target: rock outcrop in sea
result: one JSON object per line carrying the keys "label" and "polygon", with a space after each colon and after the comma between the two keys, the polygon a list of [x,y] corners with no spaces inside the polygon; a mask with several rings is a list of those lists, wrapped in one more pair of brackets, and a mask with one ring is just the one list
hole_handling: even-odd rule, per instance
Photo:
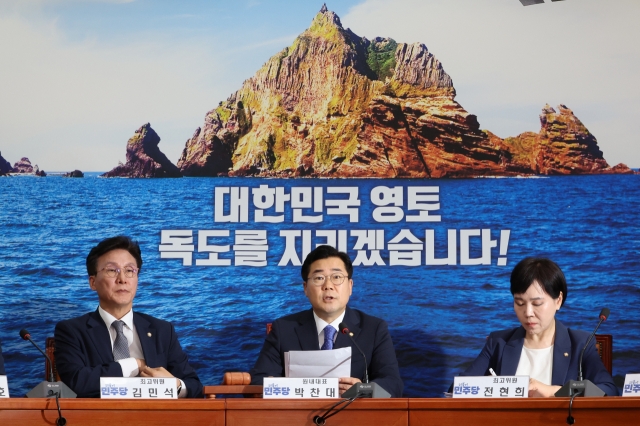
{"label": "rock outcrop in sea", "polygon": [[[550,175],[604,173],[634,173],[624,163],[610,168],[597,144],[597,140],[566,105],[558,105],[556,110],[547,104],[543,108],[540,116],[541,128],[539,133],[526,132],[514,137],[504,139],[505,148],[511,155],[507,170],[524,173],[532,173],[542,175]],[[500,139],[491,133],[491,139]]]}
{"label": "rock outcrop in sea", "polygon": [[13,173],[19,173],[30,174],[34,173],[34,168],[31,163],[28,157],[22,157],[20,160],[15,163],[11,171]]}
{"label": "rock outcrop in sea", "polygon": [[614,173],[630,170],[623,165],[610,168],[599,149],[595,138],[568,108],[560,106],[558,112],[546,106],[541,117],[542,129],[538,134],[529,132],[504,140],[481,128],[475,115],[469,113],[455,100],[456,92],[451,78],[425,45],[400,43],[388,38],[365,39],[342,27],[339,17],[324,6],[308,28],[289,46],[274,56],[225,101],[207,113],[203,124],[186,143],[177,165],[186,176],[256,176],[405,177],[451,177],[542,174]]}
{"label": "rock outcrop in sea", "polygon": [[84,173],[81,171],[76,169],[74,171],[63,174],[62,177],[81,178],[85,177],[84,176]]}
{"label": "rock outcrop in sea", "polygon": [[2,156],[0,151],[0,176],[5,175],[11,172],[12,168],[10,163],[3,157]]}
{"label": "rock outcrop in sea", "polygon": [[119,165],[110,171],[100,176],[107,177],[153,178],[174,177],[181,177],[182,175],[179,170],[160,150],[158,146],[160,138],[157,134],[151,127],[148,122],[135,131],[135,133],[128,141],[126,151],[126,163]]}
{"label": "rock outcrop in sea", "polygon": [[41,177],[45,177],[47,175],[45,171],[39,169],[38,165],[32,165],[28,157],[23,157],[17,162],[16,162],[10,172],[16,174],[28,174],[37,176]]}

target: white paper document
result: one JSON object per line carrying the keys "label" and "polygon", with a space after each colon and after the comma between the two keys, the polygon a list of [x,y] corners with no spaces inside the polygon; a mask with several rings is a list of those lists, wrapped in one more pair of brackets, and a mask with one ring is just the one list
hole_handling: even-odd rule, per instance
{"label": "white paper document", "polygon": [[295,378],[316,377],[351,377],[351,358],[352,354],[351,347],[329,350],[305,351],[295,351],[285,352],[285,376]]}

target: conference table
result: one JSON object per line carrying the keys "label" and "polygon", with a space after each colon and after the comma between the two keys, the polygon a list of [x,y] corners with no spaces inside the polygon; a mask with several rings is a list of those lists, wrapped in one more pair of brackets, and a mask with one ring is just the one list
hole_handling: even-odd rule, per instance
{"label": "conference table", "polygon": [[[323,414],[337,400],[273,400],[257,398],[219,398],[196,400],[110,400],[88,399],[60,399],[60,406],[68,426],[83,425],[109,426],[134,425],[183,425],[236,426],[251,425],[296,426],[313,425],[314,416]],[[512,425],[565,425],[568,412],[569,398],[527,399],[455,399],[439,398],[429,399],[400,398],[396,399],[365,399],[357,400],[343,411],[326,420],[326,426],[359,425],[386,425],[393,426],[412,425],[497,425],[501,426]],[[603,398],[576,398],[573,405],[573,415],[578,426],[627,425],[640,425],[640,397],[607,397]],[[54,399],[0,398],[0,425],[55,425],[58,413]]]}

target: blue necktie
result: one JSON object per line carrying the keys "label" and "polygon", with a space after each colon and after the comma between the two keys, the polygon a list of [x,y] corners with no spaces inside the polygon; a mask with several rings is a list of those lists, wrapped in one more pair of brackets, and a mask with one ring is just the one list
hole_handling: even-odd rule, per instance
{"label": "blue necktie", "polygon": [[112,326],[115,329],[117,334],[114,342],[113,351],[113,356],[115,361],[122,359],[129,358],[130,356],[129,347],[128,342],[123,332],[124,321],[119,320],[112,322]]}
{"label": "blue necktie", "polygon": [[331,325],[327,325],[324,329],[324,342],[321,348],[321,350],[331,350],[333,349],[334,341],[333,342],[334,337],[337,332],[337,330],[333,327]]}

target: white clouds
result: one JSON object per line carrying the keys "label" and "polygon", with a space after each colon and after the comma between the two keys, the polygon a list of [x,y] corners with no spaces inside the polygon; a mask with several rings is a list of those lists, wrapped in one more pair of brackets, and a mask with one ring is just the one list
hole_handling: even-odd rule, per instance
{"label": "white clouds", "polygon": [[240,46],[235,49],[237,51],[241,51],[252,50],[269,46],[273,46],[274,49],[273,54],[275,54],[286,46],[288,46],[294,41],[298,34],[293,34],[287,36],[271,39],[266,40],[244,46]]}
{"label": "white clouds", "polygon": [[400,42],[423,42],[442,63],[446,71],[451,75],[458,93],[458,101],[470,112],[477,114],[482,127],[493,131],[504,137],[539,128],[538,115],[543,104],[566,103],[595,135],[609,163],[625,162],[631,166],[640,167],[640,152],[636,147],[637,138],[633,118],[640,110],[640,85],[635,77],[640,61],[640,28],[635,21],[640,14],[640,2],[633,0],[610,2],[595,0],[571,1],[524,7],[516,0],[397,0],[393,1],[369,0],[353,8],[342,20],[344,26],[350,26],[355,33],[369,37],[388,36]]}
{"label": "white clouds", "polygon": [[[68,44],[54,23],[34,26],[17,17],[0,18],[0,55],[3,59],[2,66],[0,113],[0,150],[5,158],[12,162],[23,156],[27,156],[45,170],[82,168],[86,170],[104,170],[117,165],[117,160],[124,160],[125,142],[141,124],[149,121],[162,138],[160,147],[175,163],[186,140],[200,123],[205,112],[228,95],[227,90],[215,89],[215,75],[226,76],[210,47],[191,43],[172,43],[166,40],[150,41],[131,40],[127,45],[106,47],[89,41],[77,44]],[[78,151],[86,153],[77,159],[71,160]]]}

